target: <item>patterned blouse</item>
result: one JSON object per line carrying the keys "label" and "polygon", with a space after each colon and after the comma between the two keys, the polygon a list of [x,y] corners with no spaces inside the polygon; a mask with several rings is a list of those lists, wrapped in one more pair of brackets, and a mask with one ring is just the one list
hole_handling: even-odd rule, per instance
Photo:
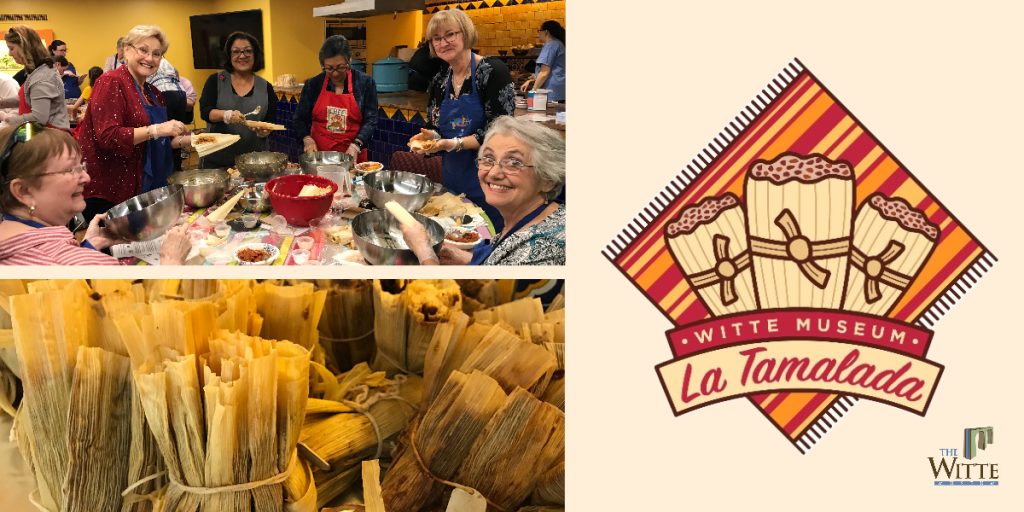
{"label": "patterned blouse", "polygon": [[[497,58],[485,57],[476,67],[475,77],[477,93],[482,99],[487,122],[484,128],[477,131],[476,136],[478,142],[482,144],[486,129],[492,121],[503,115],[513,115],[515,108],[515,95],[511,75],[506,64]],[[427,127],[431,129],[437,129],[441,103],[443,102],[445,86],[450,77],[450,67],[445,66],[439,73],[434,76],[428,89],[427,122]],[[460,96],[471,93],[472,89],[468,77],[460,90]],[[454,95],[454,87],[450,93]]]}
{"label": "patterned blouse", "polygon": [[28,230],[0,242],[0,265],[119,265],[119,260],[96,250],[79,246],[72,233],[65,226],[55,226]]}
{"label": "patterned blouse", "polygon": [[565,247],[565,205],[559,205],[558,209],[539,223],[512,234],[507,239],[503,239],[484,263],[486,265],[565,265],[566,258]]}

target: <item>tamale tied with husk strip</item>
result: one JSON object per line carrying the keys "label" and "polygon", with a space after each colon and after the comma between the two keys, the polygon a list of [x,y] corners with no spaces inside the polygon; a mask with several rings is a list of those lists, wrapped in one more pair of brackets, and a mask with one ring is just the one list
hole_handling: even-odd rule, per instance
{"label": "tamale tied with husk strip", "polygon": [[344,372],[361,362],[369,362],[373,356],[375,348],[374,336],[373,289],[371,282],[367,280],[338,280],[319,283],[320,288],[327,290],[325,306],[319,323],[320,343],[325,348],[328,366],[338,372]]}
{"label": "tamale tied with husk strip", "polygon": [[475,312],[473,316],[475,321],[491,324],[496,324],[500,322],[505,322],[514,326],[520,326],[525,323],[544,322],[545,314],[541,300],[534,297],[529,297],[499,305],[488,309]]}
{"label": "tamale tied with husk strip", "polygon": [[458,284],[452,280],[419,280],[408,283],[396,282],[384,282],[377,280],[374,284],[374,328],[377,350],[373,366],[389,372],[422,373],[426,354],[438,323],[446,321],[454,314],[462,311],[462,297]]}

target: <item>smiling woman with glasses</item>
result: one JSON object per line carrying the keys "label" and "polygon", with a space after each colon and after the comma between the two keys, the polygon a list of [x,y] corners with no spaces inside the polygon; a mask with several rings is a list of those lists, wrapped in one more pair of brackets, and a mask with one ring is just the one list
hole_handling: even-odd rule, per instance
{"label": "smiling woman with glasses", "polygon": [[[0,265],[116,265],[118,260],[100,251],[118,242],[99,226],[105,215],[96,215],[89,224],[80,244],[67,226],[85,207],[84,190],[90,179],[79,145],[69,133],[35,124],[26,123],[0,130],[0,210],[2,214],[0,225]],[[161,261],[166,264],[181,264],[191,248],[184,228],[170,230],[161,248]]]}
{"label": "smiling woman with glasses", "polygon": [[89,107],[78,129],[77,137],[92,178],[85,187],[87,206],[85,213],[87,219],[141,193],[165,186],[174,166],[174,149],[191,146],[191,134],[180,120],[169,119],[166,99],[162,91],[146,80],[157,74],[169,44],[163,32],[156,26],[140,25],[132,28],[125,37],[125,65],[101,76],[94,85]]}
{"label": "smiling woman with glasses", "polygon": [[0,110],[0,121],[13,125],[30,122],[66,129],[70,129],[65,100],[64,85],[59,75],[55,71],[53,57],[34,30],[24,25],[15,25],[5,33],[4,39],[15,62],[24,66],[27,76],[16,96],[0,98],[0,108],[18,108],[18,115],[12,115]]}
{"label": "smiling woman with glasses", "polygon": [[319,52],[319,62],[324,72],[305,81],[296,110],[293,125],[294,135],[302,142],[304,152],[327,151],[346,152],[358,162],[367,161],[367,148],[376,128],[378,101],[375,81],[368,75],[351,68],[351,49],[345,36],[336,35],[326,39]]}
{"label": "smiling woman with glasses", "polygon": [[[430,154],[441,151],[443,184],[455,194],[466,194],[467,198],[484,208],[497,230],[501,230],[505,223],[498,211],[484,202],[484,194],[476,177],[476,155],[489,125],[497,118],[514,112],[514,90],[510,72],[504,62],[496,58],[485,58],[472,52],[478,33],[468,15],[460,9],[449,9],[432,15],[427,28],[427,36],[431,57],[438,57],[447,64],[434,77],[428,89],[427,127],[411,138],[410,144],[414,152]],[[434,143],[423,145],[427,140]]]}
{"label": "smiling woman with glasses", "polygon": [[446,241],[439,254],[435,254],[430,245],[427,233],[421,224],[401,228],[407,244],[422,264],[523,265],[565,265],[565,206],[555,202],[565,184],[565,143],[563,137],[553,130],[533,122],[502,116],[491,125],[475,160],[478,181],[487,203],[498,211],[506,221],[506,228],[489,244],[479,243],[471,253],[456,248]]}
{"label": "smiling woman with glasses", "polygon": [[246,120],[276,122],[276,111],[277,99],[272,84],[255,74],[264,68],[264,57],[260,43],[253,35],[243,32],[233,32],[227,37],[221,56],[224,63],[224,70],[213,74],[205,82],[199,101],[201,117],[208,123],[207,131],[213,133],[236,134],[242,139],[227,148],[204,157],[199,164],[204,168],[234,167],[235,156],[248,152],[269,150],[268,138],[270,130],[249,128],[244,124]]}

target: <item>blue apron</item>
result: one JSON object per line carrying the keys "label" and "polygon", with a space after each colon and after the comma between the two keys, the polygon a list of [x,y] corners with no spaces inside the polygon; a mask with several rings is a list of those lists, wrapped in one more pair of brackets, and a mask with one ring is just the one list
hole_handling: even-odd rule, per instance
{"label": "blue apron", "polygon": [[[144,172],[141,193],[166,186],[168,177],[173,171],[173,151],[170,137],[162,137],[147,141],[144,156]],[[158,105],[156,99],[150,95],[151,105],[147,105],[143,98],[143,92],[134,80],[132,82],[140,96],[140,100],[147,114],[150,124],[157,124],[165,122],[169,119],[166,107]]]}
{"label": "blue apron", "polygon": [[514,226],[511,229],[508,233],[499,233],[496,239],[492,240],[490,244],[480,244],[474,247],[471,260],[470,265],[483,265],[500,243],[519,230],[539,215],[548,205],[548,203],[543,203],[538,207],[527,215]]}
{"label": "blue apron", "polygon": [[[446,83],[438,120],[438,131],[442,138],[450,138],[470,136],[486,126],[487,120],[483,105],[477,94],[475,74],[476,66],[475,54],[471,54],[470,93],[462,95],[455,99],[450,99],[453,76],[451,72]],[[464,193],[468,199],[484,210],[492,222],[497,233],[503,229],[503,220],[497,209],[486,203],[477,175],[476,150],[463,150],[442,153],[443,185],[455,194]]]}

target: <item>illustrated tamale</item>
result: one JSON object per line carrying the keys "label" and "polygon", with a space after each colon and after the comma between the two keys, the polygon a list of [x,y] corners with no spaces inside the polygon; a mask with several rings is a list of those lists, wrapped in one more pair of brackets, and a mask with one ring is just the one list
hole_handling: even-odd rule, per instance
{"label": "illustrated tamale", "polygon": [[731,193],[720,197],[709,197],[682,210],[678,219],[665,227],[665,238],[674,259],[683,270],[688,281],[708,310],[715,316],[757,309],[757,304],[746,232],[746,215],[737,197]]}
{"label": "illustrated tamale", "polygon": [[407,283],[397,283],[393,286],[374,280],[374,329],[377,346],[377,351],[373,367],[391,372],[398,371],[405,373],[422,373],[427,350],[437,325],[462,309],[462,297],[458,284],[452,280],[418,280]]}
{"label": "illustrated tamale", "polygon": [[819,154],[801,155],[786,153],[770,161],[759,160],[752,165],[746,177],[745,193],[748,232],[756,289],[761,308],[809,307],[838,309],[842,306],[848,268],[854,197],[854,173],[851,165],[844,161],[833,161]]}
{"label": "illustrated tamale", "polygon": [[888,198],[880,194],[873,194],[861,206],[854,222],[853,246],[850,260],[851,268],[843,309],[885,316],[900,298],[931,255],[939,235],[939,228],[928,220],[922,211],[915,209],[901,198]]}

